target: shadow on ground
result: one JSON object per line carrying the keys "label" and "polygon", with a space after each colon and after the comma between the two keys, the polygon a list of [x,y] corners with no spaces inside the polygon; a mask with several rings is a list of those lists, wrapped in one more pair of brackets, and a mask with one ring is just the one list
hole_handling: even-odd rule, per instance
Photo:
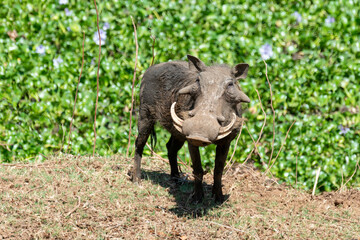
{"label": "shadow on ground", "polygon": [[[210,209],[216,208],[222,205],[221,203],[216,203],[212,195],[212,185],[203,182],[204,194],[205,194],[204,199],[202,203],[194,203],[191,198],[193,190],[193,181],[189,180],[185,175],[182,176],[182,180],[178,183],[172,182],[170,175],[166,173],[158,171],[151,171],[143,170],[142,175],[143,181],[151,181],[155,184],[157,184],[165,188],[169,188],[169,193],[174,196],[176,203],[176,207],[166,210],[175,214],[179,217],[186,217],[195,218],[203,216],[207,214]],[[225,202],[229,197],[229,195],[225,195]]]}

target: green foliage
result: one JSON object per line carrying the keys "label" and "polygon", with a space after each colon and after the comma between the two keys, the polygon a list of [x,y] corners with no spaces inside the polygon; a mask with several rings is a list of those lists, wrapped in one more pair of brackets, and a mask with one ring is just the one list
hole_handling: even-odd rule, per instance
{"label": "green foliage", "polygon": [[[319,190],[328,190],[340,188],[342,176],[346,179],[352,174],[360,157],[359,149],[360,118],[359,114],[360,90],[360,29],[360,5],[358,1],[306,1],[289,4],[285,2],[271,1],[265,3],[249,0],[242,4],[232,1],[143,1],[104,1],[97,3],[100,11],[100,28],[110,24],[102,50],[100,74],[100,91],[97,122],[97,154],[108,155],[126,152],[131,99],[131,82],[134,68],[135,48],[133,29],[130,16],[134,17],[138,29],[139,53],[136,90],[137,96],[141,75],[151,63],[152,53],[152,35],[156,36],[155,52],[157,62],[179,59],[185,60],[186,53],[198,56],[206,63],[227,63],[231,65],[245,61],[251,65],[247,79],[240,82],[243,89],[252,100],[244,116],[249,119],[246,125],[253,137],[257,139],[264,119],[255,89],[259,90],[267,115],[267,123],[259,148],[259,155],[252,155],[257,166],[266,168],[270,157],[272,136],[272,115],[270,107],[270,94],[265,75],[265,67],[258,50],[266,43],[272,46],[273,54],[267,62],[274,95],[274,107],[276,111],[276,122],[275,157],[291,123],[296,120],[285,145],[272,169],[272,173],[287,183],[294,184],[296,180],[307,190],[313,186],[316,168],[321,167]],[[96,15],[92,1],[71,1],[63,5],[58,1],[22,1],[4,0],[0,5],[0,161],[30,160],[59,151],[64,143],[64,151],[68,143],[68,134],[81,62],[82,31],[86,33],[84,70],[80,85],[70,151],[74,154],[90,154],[92,150],[98,47],[93,39],[96,32]],[[244,129],[235,154],[236,161],[244,161],[253,147],[251,138]],[[166,156],[165,144],[169,135],[157,127],[158,141],[157,152]],[[211,167],[213,163],[214,146],[202,151],[204,165]],[[13,42],[7,34],[16,29],[18,36]],[[359,185],[359,174],[356,174],[350,183]],[[45,54],[36,53],[40,45],[45,47]],[[190,159],[185,150],[181,150],[180,156]],[[301,15],[301,21],[296,20],[295,11]],[[59,57],[63,59],[60,64],[53,61]],[[132,131],[137,133],[135,119]],[[65,7],[73,13],[66,14]],[[328,21],[331,16],[335,22]]]}

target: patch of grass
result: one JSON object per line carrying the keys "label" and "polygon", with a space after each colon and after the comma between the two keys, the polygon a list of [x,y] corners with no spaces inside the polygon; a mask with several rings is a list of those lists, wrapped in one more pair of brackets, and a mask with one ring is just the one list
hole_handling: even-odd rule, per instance
{"label": "patch of grass", "polygon": [[[303,238],[308,239],[359,238],[360,226],[360,192],[351,188],[343,192],[323,194],[313,197],[308,193],[281,185],[265,185],[268,179],[252,168],[246,168],[235,175],[230,171],[224,178],[224,193],[230,195],[224,204],[216,204],[211,196],[212,175],[206,174],[204,183],[205,197],[204,202],[196,204],[190,202],[189,197],[192,186],[191,177],[179,186],[170,181],[168,164],[154,158],[143,161],[143,181],[138,185],[130,182],[127,173],[133,161],[119,156],[110,158],[98,157],[90,159],[66,155],[62,157],[55,157],[42,164],[1,164],[0,173],[7,176],[0,178],[0,197],[1,201],[0,212],[0,236],[4,238],[10,237],[26,239],[37,238],[68,238],[104,239],[108,238],[141,239],[212,239],[217,238],[236,239],[243,238],[260,239]],[[335,201],[343,203],[336,206]],[[184,172],[190,177],[190,172]]]}

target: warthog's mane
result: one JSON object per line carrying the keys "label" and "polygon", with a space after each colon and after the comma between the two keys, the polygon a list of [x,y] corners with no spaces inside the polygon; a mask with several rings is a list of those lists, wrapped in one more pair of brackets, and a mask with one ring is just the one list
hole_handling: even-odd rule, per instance
{"label": "warthog's mane", "polygon": [[231,68],[229,65],[225,64],[222,64],[216,63],[214,64],[213,64],[207,67],[207,71],[221,72],[227,74],[231,72]]}

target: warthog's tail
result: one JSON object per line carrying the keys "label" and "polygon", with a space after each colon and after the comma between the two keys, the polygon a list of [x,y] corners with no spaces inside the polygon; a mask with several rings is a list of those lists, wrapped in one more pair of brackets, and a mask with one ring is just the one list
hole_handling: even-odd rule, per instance
{"label": "warthog's tail", "polygon": [[154,127],[153,127],[151,131],[150,137],[151,151],[151,156],[153,156],[153,152],[156,145],[157,139],[156,133]]}

